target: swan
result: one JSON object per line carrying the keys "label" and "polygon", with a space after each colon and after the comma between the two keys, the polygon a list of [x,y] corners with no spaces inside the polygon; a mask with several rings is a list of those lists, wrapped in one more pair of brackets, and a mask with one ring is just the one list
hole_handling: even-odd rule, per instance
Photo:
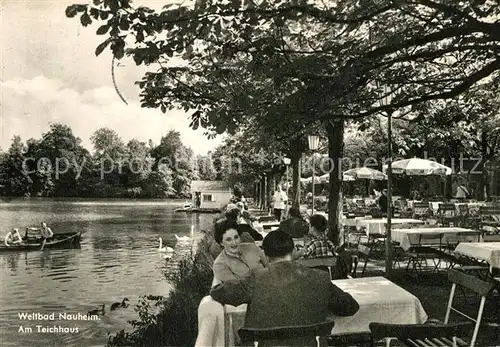
{"label": "swan", "polygon": [[103,304],[101,309],[95,309],[87,312],[87,315],[97,315],[101,314],[104,315],[105,313],[105,304]]}
{"label": "swan", "polygon": [[192,240],[191,239],[190,237],[186,236],[179,237],[177,234],[175,234],[176,240],[180,242],[184,242]]}
{"label": "swan", "polygon": [[116,302],[111,305],[110,310],[114,310],[120,307],[124,307],[124,308],[128,307],[128,304],[125,303],[130,300],[128,298],[124,298],[120,304],[120,302]]}
{"label": "swan", "polygon": [[163,247],[163,241],[161,237],[158,238],[159,244],[159,246],[158,251],[161,252],[166,252],[166,247],[167,246]]}
{"label": "swan", "polygon": [[175,250],[172,248],[167,246],[163,246],[163,241],[161,237],[158,238],[160,244],[159,245],[158,251],[161,252],[167,252],[171,253]]}

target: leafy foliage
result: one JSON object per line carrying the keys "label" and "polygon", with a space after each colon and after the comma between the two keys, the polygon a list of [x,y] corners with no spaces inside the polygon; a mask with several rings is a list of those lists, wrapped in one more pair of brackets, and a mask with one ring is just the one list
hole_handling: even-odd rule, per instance
{"label": "leafy foliage", "polygon": [[[84,197],[123,197],[148,198],[185,197],[189,195],[190,182],[195,176],[192,151],[183,145],[178,132],[170,132],[162,138],[161,143],[156,147],[151,141],[147,144],[134,139],[125,144],[114,130],[106,128],[99,129],[90,137],[95,149],[95,154],[89,153],[81,144],[81,140],[74,135],[70,127],[57,123],[50,126],[50,130],[39,139],[30,139],[24,144],[19,136],[15,136],[8,151],[1,154],[0,171],[0,184],[2,195],[13,196],[61,196]],[[203,156],[198,156],[201,163],[208,160]]]}
{"label": "leafy foliage", "polygon": [[[297,149],[304,134],[321,128],[325,129],[329,144],[329,154],[335,161],[343,156],[342,140],[345,120],[366,121],[366,117],[387,111],[411,114],[428,103],[457,97],[480,81],[488,81],[494,90],[498,90],[500,62],[498,58],[498,37],[500,8],[497,1],[416,0],[412,1],[359,1],[343,0],[331,2],[307,1],[229,1],[207,0],[196,1],[194,6],[168,5],[158,12],[145,7],[134,8],[128,0],[108,0],[93,6],[72,5],[67,10],[67,16],[79,15],[83,26],[91,16],[107,27],[98,29],[99,33],[107,33],[96,50],[97,55],[109,46],[117,60],[126,55],[132,57],[136,64],[150,67],[139,83],[142,106],[162,110],[181,108],[191,112],[191,128],[203,127],[211,137],[225,132],[235,136],[240,130],[253,129],[255,134],[269,134],[276,148],[283,146],[292,148],[294,187],[298,185],[297,161],[302,152]],[[337,201],[341,200],[341,181],[332,181],[330,193],[330,221],[340,220]]]}

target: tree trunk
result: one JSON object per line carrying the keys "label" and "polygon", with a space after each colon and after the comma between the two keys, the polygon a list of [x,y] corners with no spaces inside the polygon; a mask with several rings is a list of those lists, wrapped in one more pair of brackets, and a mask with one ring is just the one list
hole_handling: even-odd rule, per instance
{"label": "tree trunk", "polygon": [[300,142],[297,138],[297,140],[293,140],[290,147],[291,151],[291,155],[292,179],[292,207],[300,209],[300,174],[299,169],[301,154],[302,154],[299,148]]}
{"label": "tree trunk", "polygon": [[335,245],[339,244],[343,232],[342,217],[342,207],[343,203],[342,190],[342,162],[344,142],[344,119],[336,119],[326,123],[326,130],[328,138],[328,152],[330,161],[333,161],[333,169],[330,173],[329,181],[328,216],[330,230],[329,237]]}
{"label": "tree trunk", "polygon": [[479,182],[478,193],[476,191],[476,198],[479,200],[485,200],[486,198],[484,193],[485,187],[489,195],[488,184],[488,176],[487,165],[484,164],[489,160],[488,141],[487,135],[483,132],[481,140],[481,162],[479,166],[481,173]]}

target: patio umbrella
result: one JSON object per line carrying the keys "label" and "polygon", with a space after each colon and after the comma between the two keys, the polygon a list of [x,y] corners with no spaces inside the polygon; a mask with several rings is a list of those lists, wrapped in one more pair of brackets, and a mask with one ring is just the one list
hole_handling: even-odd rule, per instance
{"label": "patio umbrella", "polygon": [[[412,159],[407,159],[396,161],[392,163],[392,172],[395,174],[418,175],[426,176],[427,175],[451,175],[452,169],[444,165],[438,163],[434,161],[424,159],[416,158],[410,158]],[[386,170],[388,166],[384,165],[384,170]]]}
{"label": "patio umbrella", "polygon": [[383,180],[387,180],[387,176],[384,173],[377,170],[365,167],[359,167],[361,168],[356,168],[348,170],[344,172],[344,177],[351,177],[355,179],[353,180],[360,179]]}
{"label": "patio umbrella", "polygon": [[[302,178],[300,179],[301,183],[307,184],[308,183],[312,183],[312,176],[307,178]],[[320,179],[317,175],[315,178],[315,184],[317,184],[321,183]]]}
{"label": "patio umbrella", "polygon": [[[328,183],[329,181],[330,174],[328,173],[326,174],[325,174],[315,178],[316,182],[319,183]],[[343,177],[343,181],[355,181],[355,178],[351,176],[346,176],[344,173]],[[309,178],[301,180],[309,180],[306,182],[310,183],[312,180],[312,178]]]}

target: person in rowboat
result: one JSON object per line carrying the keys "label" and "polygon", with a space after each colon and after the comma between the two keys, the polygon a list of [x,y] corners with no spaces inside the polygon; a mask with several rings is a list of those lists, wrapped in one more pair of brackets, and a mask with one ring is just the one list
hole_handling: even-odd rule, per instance
{"label": "person in rowboat", "polygon": [[14,245],[19,245],[23,243],[23,241],[18,229],[16,228],[13,229],[13,230],[8,233],[5,237],[4,241],[6,246],[8,247]]}
{"label": "person in rowboat", "polygon": [[44,242],[52,238],[54,234],[50,227],[47,226],[46,222],[41,222],[41,228],[39,229],[42,239]]}

